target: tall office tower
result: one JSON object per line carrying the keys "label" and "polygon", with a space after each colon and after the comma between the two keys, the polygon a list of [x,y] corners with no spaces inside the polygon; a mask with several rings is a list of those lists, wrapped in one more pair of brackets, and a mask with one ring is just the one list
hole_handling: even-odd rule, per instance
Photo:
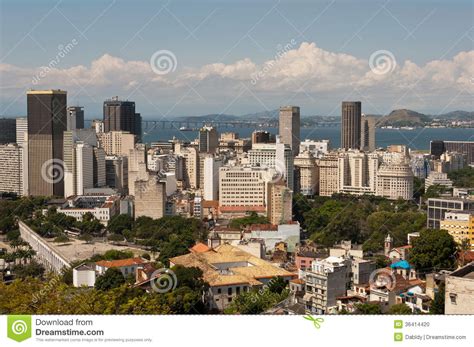
{"label": "tall office tower", "polygon": [[185,147],[180,144],[175,144],[175,153],[183,158],[183,177],[184,187],[193,189],[197,189],[200,181],[199,170],[199,155],[197,149],[193,147]]}
{"label": "tall office tower", "polygon": [[280,176],[285,180],[288,187],[293,191],[294,185],[294,162],[292,150],[289,145],[280,141],[280,137],[278,136],[275,143],[263,144],[257,144],[253,145],[251,150],[248,153],[248,157],[250,165],[255,166],[265,166],[275,168]]}
{"label": "tall office tower", "polygon": [[137,144],[134,148],[129,151],[128,160],[128,183],[129,195],[135,195],[136,192],[135,187],[135,182],[138,180],[147,180],[149,175],[147,169],[147,159],[146,154],[147,152],[145,144]]}
{"label": "tall office tower", "polygon": [[111,131],[104,133],[98,133],[98,136],[102,149],[103,147],[107,155],[111,155],[128,156],[131,149],[135,148],[136,139],[134,135],[126,131]]}
{"label": "tall office tower", "polygon": [[83,129],[84,127],[84,111],[82,106],[71,106],[67,108],[67,116],[68,114],[67,123],[67,130]]}
{"label": "tall office tower", "polygon": [[210,126],[203,126],[199,131],[199,148],[198,148],[200,153],[215,153],[218,147],[219,143],[218,135],[217,131],[214,127]]}
{"label": "tall office tower", "polygon": [[124,192],[128,187],[128,161],[126,157],[120,156],[105,156],[106,164],[106,185],[109,187],[114,188],[120,191],[120,192]]}
{"label": "tall office tower", "polygon": [[1,168],[0,173],[0,193],[13,193],[19,196],[24,195],[23,182],[23,170],[24,166],[23,157],[23,148],[15,143],[0,145],[0,164]]}
{"label": "tall office tower", "polygon": [[134,183],[135,189],[135,217],[146,216],[155,219],[161,218],[165,215],[166,197],[166,190],[165,183],[160,181],[156,175],[150,175],[146,178],[137,179]]}
{"label": "tall office tower", "polygon": [[93,148],[87,144],[82,142],[78,142],[75,149],[76,155],[76,195],[83,195],[85,189],[94,187],[93,174]]}
{"label": "tall office tower", "polygon": [[29,194],[36,196],[64,196],[63,132],[67,130],[67,114],[66,110],[67,100],[67,92],[60,90],[47,90],[37,91],[33,90],[27,92],[28,137],[28,146]]}
{"label": "tall office tower", "polygon": [[93,147],[93,175],[94,187],[102,187],[106,186],[106,162],[105,160],[106,154],[104,149],[99,147]]}
{"label": "tall office tower", "polygon": [[104,101],[103,110],[104,132],[115,131],[127,131],[136,136],[137,142],[141,142],[141,118],[140,114],[135,112],[135,102],[129,101],[119,101],[117,96],[111,99]]}
{"label": "tall office tower", "polygon": [[308,196],[312,196],[317,194],[319,189],[319,168],[316,163],[316,160],[311,151],[302,151],[294,160],[294,167],[299,169],[299,173],[298,192],[304,195]]}
{"label": "tall office tower", "polygon": [[0,118],[0,144],[15,143],[16,141],[16,120],[13,118]]}
{"label": "tall office tower", "polygon": [[318,163],[319,171],[319,196],[332,196],[333,194],[338,192],[338,157],[337,153],[328,153],[321,158]]}
{"label": "tall office tower", "polygon": [[16,143],[21,146],[25,144],[26,144],[28,131],[28,121],[26,117],[19,117],[21,118],[16,118]]}
{"label": "tall office tower", "polygon": [[261,130],[255,130],[252,134],[251,138],[252,140],[252,144],[263,143],[270,143],[275,142],[275,140],[273,136],[269,131]]}
{"label": "tall office tower", "polygon": [[369,152],[375,151],[375,130],[376,118],[371,116],[361,115],[361,144],[360,149],[364,151],[371,151]]}
{"label": "tall office tower", "polygon": [[280,181],[268,183],[267,194],[267,217],[271,224],[277,225],[281,224],[285,224],[292,221],[292,204],[293,192],[286,186],[284,181],[280,179]]}
{"label": "tall office tower", "polygon": [[341,148],[348,149],[359,149],[361,146],[361,102],[342,102],[341,129]]}
{"label": "tall office tower", "polygon": [[204,178],[203,191],[203,196],[204,200],[218,200],[219,171],[219,170],[222,165],[222,160],[218,158],[214,158],[213,156],[205,157],[204,162],[203,174]]}
{"label": "tall office tower", "polygon": [[[102,148],[98,148],[98,143],[96,134],[94,129],[76,129],[76,130],[64,132],[63,150],[64,172],[64,196],[67,197],[74,195],[82,195],[85,188],[101,187],[105,185],[105,154]],[[96,170],[104,172],[96,176]],[[89,168],[93,168],[90,173]],[[97,169],[103,166],[103,169]],[[79,146],[81,144],[84,146]]]}
{"label": "tall office tower", "polygon": [[279,120],[279,133],[282,143],[290,145],[293,155],[294,156],[298,155],[299,151],[300,139],[300,108],[296,106],[286,106],[280,107]]}
{"label": "tall office tower", "polygon": [[404,160],[394,161],[388,164],[383,162],[377,173],[376,184],[376,195],[379,196],[394,200],[401,198],[405,200],[409,200],[413,199],[413,173],[408,163]]}

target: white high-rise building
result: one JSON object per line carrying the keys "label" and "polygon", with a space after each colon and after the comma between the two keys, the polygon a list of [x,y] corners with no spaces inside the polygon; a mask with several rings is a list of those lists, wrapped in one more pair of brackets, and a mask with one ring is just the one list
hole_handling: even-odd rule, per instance
{"label": "white high-rise building", "polygon": [[185,147],[180,144],[175,144],[175,153],[180,156],[184,158],[183,167],[183,179],[185,187],[193,189],[197,189],[199,182],[199,157],[197,149],[193,147]]}
{"label": "white high-rise building", "polygon": [[76,177],[76,195],[83,195],[85,189],[94,187],[93,162],[93,149],[89,144],[78,142],[75,147],[76,157],[75,173]]}
{"label": "white high-rise building", "polygon": [[311,152],[307,150],[302,152],[301,149],[299,154],[294,160],[294,166],[299,172],[299,177],[297,187],[294,188],[304,195],[311,196],[317,194],[319,189],[319,168],[316,163],[316,159]]}
{"label": "white high-rise building", "polygon": [[16,143],[22,147],[27,140],[28,128],[28,121],[26,117],[22,117],[20,118],[16,118]]}
{"label": "white high-rise building", "polygon": [[410,166],[405,160],[402,159],[398,161],[393,160],[389,163],[383,163],[379,169],[377,174],[376,195],[395,200],[401,198],[405,200],[411,200],[413,197],[413,173]]}
{"label": "white high-rise building", "polygon": [[219,170],[222,165],[222,160],[218,158],[212,156],[208,156],[204,158],[204,181],[203,196],[204,200],[218,200],[219,176]]}
{"label": "white high-rise building", "polygon": [[266,167],[234,166],[226,166],[220,168],[219,175],[219,204],[222,212],[230,211],[246,213],[248,211],[252,211],[266,213],[266,207],[268,183],[277,177],[277,173],[275,169]]}
{"label": "white high-rise building", "polygon": [[313,156],[317,158],[321,158],[323,155],[328,153],[330,148],[330,144],[329,140],[315,140],[305,139],[304,141],[300,143],[300,153],[305,151],[309,151]]}
{"label": "white high-rise building", "polygon": [[23,161],[23,148],[16,144],[12,143],[10,144],[0,145],[0,164],[1,168],[0,173],[0,193],[13,193],[19,196],[24,195],[23,184],[23,167],[27,166]]}
{"label": "white high-rise building", "polygon": [[281,142],[279,136],[277,136],[276,143],[261,143],[253,144],[251,149],[248,153],[249,164],[252,166],[270,167],[275,168],[278,173],[285,182],[287,186],[292,190],[294,189],[294,163],[292,150],[290,146]]}

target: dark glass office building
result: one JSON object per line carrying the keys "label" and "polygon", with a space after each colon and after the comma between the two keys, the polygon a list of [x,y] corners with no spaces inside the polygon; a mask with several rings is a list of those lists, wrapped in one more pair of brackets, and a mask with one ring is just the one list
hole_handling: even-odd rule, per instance
{"label": "dark glass office building", "polygon": [[0,121],[0,144],[15,143],[16,141],[16,119],[14,118],[1,118]]}
{"label": "dark glass office building", "polygon": [[361,102],[346,101],[348,102],[342,102],[341,127],[341,148],[348,149],[360,149],[361,145]]}
{"label": "dark glass office building", "polygon": [[430,154],[434,156],[437,160],[443,153],[447,152],[454,152],[461,153],[466,155],[466,160],[468,165],[474,163],[474,141],[450,141],[436,140],[430,142]]}
{"label": "dark glass office building", "polygon": [[28,164],[29,194],[37,196],[64,196],[63,132],[67,130],[67,113],[66,109],[67,101],[67,95],[66,91],[58,90],[52,90],[34,91],[27,91],[28,142]]}
{"label": "dark glass office building", "polygon": [[127,131],[135,135],[137,139],[137,142],[141,142],[141,115],[135,112],[135,102],[129,101],[120,101],[117,97],[104,101],[103,110],[104,132],[115,131]]}

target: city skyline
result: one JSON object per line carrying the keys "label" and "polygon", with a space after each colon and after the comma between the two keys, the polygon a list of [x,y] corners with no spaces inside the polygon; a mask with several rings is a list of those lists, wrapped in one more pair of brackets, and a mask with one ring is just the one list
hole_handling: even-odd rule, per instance
{"label": "city skyline", "polygon": [[[386,114],[396,108],[410,108],[421,112],[435,114],[461,109],[472,110],[473,70],[472,29],[469,25],[469,1],[457,1],[449,5],[420,1],[408,11],[403,11],[409,2],[366,1],[356,4],[338,1],[311,3],[302,2],[295,6],[287,2],[263,1],[252,5],[252,12],[231,3],[207,3],[196,5],[141,2],[136,8],[120,1],[88,3],[89,8],[98,11],[78,12],[77,4],[61,2],[23,3],[30,5],[28,10],[10,1],[2,2],[2,8],[9,13],[9,18],[2,18],[2,55],[0,59],[2,94],[0,102],[0,115],[25,115],[26,107],[19,96],[29,89],[68,89],[70,104],[84,106],[87,119],[100,117],[102,100],[118,95],[123,100],[133,100],[139,105],[143,119],[220,113],[241,114],[277,109],[281,105],[298,104],[305,115],[337,115],[340,100],[361,100],[365,106],[363,113]],[[112,23],[114,18],[123,19],[129,12],[138,15],[142,20],[124,28]],[[18,27],[20,15],[29,18],[32,31]],[[159,61],[155,53],[169,50],[168,61]],[[169,73],[157,72],[160,63],[171,63]],[[52,23],[61,23],[62,31],[51,31]],[[246,12],[245,20],[235,20],[240,12]],[[350,21],[335,21],[342,16],[350,16]],[[34,58],[25,52],[35,50]],[[164,30],[167,35],[156,35]]]}

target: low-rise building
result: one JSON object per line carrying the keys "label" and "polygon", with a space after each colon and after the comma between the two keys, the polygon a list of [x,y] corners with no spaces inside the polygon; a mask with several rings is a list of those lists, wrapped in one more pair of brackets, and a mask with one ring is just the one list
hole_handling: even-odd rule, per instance
{"label": "low-rise building", "polygon": [[192,253],[176,257],[170,259],[170,266],[181,265],[187,267],[197,267],[201,269],[203,273],[203,280],[209,284],[209,289],[204,294],[206,303],[211,310],[223,311],[239,294],[249,291],[253,288],[261,288],[268,284],[274,277],[279,277],[288,282],[297,276],[270,263],[252,255],[232,245],[224,244],[208,251]]}
{"label": "low-rise building", "polygon": [[300,226],[298,222],[294,222],[290,224],[271,225],[273,224],[254,224],[247,227],[243,234],[243,239],[259,239],[263,240],[267,251],[272,251],[275,249],[275,245],[280,242],[284,242],[287,246],[288,252],[294,252],[296,247],[300,242]]}
{"label": "low-rise building", "polygon": [[333,307],[337,305],[337,298],[346,295],[349,279],[349,273],[350,271],[347,260],[337,257],[329,257],[325,259],[313,261],[310,269],[304,272],[305,290],[306,292],[303,298],[306,311],[311,314],[326,314]]}
{"label": "low-rise building", "polygon": [[103,224],[107,225],[110,219],[120,211],[120,196],[116,195],[81,195],[79,196],[75,196],[69,197],[65,203],[61,207],[57,209],[57,212],[76,218],[76,220],[81,221],[83,217],[86,213],[90,213]]}
{"label": "low-rise building", "polygon": [[460,244],[466,239],[469,243],[470,247],[474,250],[474,211],[467,211],[465,212],[447,212],[444,219],[440,221],[440,229],[447,230],[457,243]]}
{"label": "low-rise building", "polygon": [[445,314],[472,314],[474,311],[474,262],[472,262],[467,265],[457,270],[446,276],[445,299]]}
{"label": "low-rise building", "polygon": [[124,277],[130,276],[131,275],[135,276],[136,270],[146,262],[141,258],[137,257],[135,258],[131,258],[116,260],[102,260],[95,263],[95,270],[97,273],[97,275],[103,275],[108,269],[112,268],[116,268],[121,271]]}

